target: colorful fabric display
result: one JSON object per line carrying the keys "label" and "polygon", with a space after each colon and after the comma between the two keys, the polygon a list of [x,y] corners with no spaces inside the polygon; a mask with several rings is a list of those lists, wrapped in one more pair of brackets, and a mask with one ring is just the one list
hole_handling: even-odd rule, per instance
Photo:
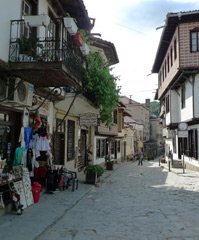
{"label": "colorful fabric display", "polygon": [[39,129],[42,125],[42,123],[38,109],[35,113],[35,117],[34,120],[35,122],[33,128],[35,130]]}
{"label": "colorful fabric display", "polygon": [[32,138],[32,128],[28,127],[24,128],[24,133],[25,147],[27,150],[29,149],[30,141]]}
{"label": "colorful fabric display", "polygon": [[17,166],[22,164],[23,163],[23,159],[24,151],[25,151],[24,147],[17,147],[15,151],[14,157],[13,166]]}

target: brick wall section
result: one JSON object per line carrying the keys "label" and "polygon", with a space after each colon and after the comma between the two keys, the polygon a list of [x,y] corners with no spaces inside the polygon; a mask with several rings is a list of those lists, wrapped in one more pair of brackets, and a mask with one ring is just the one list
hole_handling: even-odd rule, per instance
{"label": "brick wall section", "polygon": [[[171,41],[168,49],[164,59],[161,66],[161,72],[165,64],[165,60],[166,62],[168,56],[170,56],[170,51],[172,46],[173,52],[173,65],[169,67],[171,68],[170,69],[168,73],[167,71],[167,75],[165,79],[161,81],[161,86],[159,86],[158,95],[159,98],[163,93],[176,74],[178,70],[179,66],[179,43],[178,38],[179,40],[178,33],[178,28],[176,28],[175,32]],[[177,57],[178,58],[174,59],[174,42],[176,39],[176,43]],[[171,58],[170,61],[171,63]]]}
{"label": "brick wall section", "polygon": [[160,87],[159,85],[158,94],[158,98],[160,98],[169,84],[170,83],[171,83],[179,68],[199,68],[199,52],[194,53],[190,51],[190,30],[195,29],[193,28],[199,27],[199,22],[191,22],[189,23],[183,23],[179,25],[176,29],[173,37],[170,43],[168,50],[162,63],[161,69],[160,70],[162,71],[164,65],[170,52],[172,46],[174,50],[174,41],[176,38],[177,44],[177,59],[173,61],[173,65],[167,73],[167,75],[163,82],[162,80]]}
{"label": "brick wall section", "polygon": [[198,52],[192,53],[194,52],[190,52],[190,30],[194,29],[195,27],[199,27],[199,22],[193,22],[189,23],[185,23],[180,25],[179,27],[180,33],[179,37],[180,51],[180,68],[192,68],[197,67],[198,69],[199,63],[199,54]]}

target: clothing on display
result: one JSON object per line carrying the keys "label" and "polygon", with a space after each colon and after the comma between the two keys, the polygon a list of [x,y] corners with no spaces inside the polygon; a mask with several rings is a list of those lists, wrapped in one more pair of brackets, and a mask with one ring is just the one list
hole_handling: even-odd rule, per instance
{"label": "clothing on display", "polygon": [[29,171],[30,173],[33,169],[33,152],[31,148],[29,148],[27,152],[27,159],[26,164]]}
{"label": "clothing on display", "polygon": [[14,156],[13,166],[15,166],[22,165],[25,151],[25,148],[23,147],[17,147],[15,151]]}
{"label": "clothing on display", "polygon": [[25,127],[24,130],[24,134],[25,148],[28,149],[30,144],[30,140],[32,139],[32,128],[28,127]]}

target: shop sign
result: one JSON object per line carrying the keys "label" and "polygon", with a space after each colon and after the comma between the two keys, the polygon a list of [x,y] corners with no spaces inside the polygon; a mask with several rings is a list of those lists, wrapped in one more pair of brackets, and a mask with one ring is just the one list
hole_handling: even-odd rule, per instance
{"label": "shop sign", "polygon": [[80,126],[97,126],[98,124],[98,114],[94,113],[89,113],[90,112],[80,115]]}
{"label": "shop sign", "polygon": [[188,138],[188,131],[186,130],[182,131],[178,131],[178,137],[181,138]]}

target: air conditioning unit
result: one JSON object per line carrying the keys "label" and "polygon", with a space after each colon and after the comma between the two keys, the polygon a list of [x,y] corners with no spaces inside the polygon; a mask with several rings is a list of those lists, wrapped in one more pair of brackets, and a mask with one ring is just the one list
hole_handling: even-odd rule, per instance
{"label": "air conditioning unit", "polygon": [[49,87],[49,89],[53,95],[54,94],[56,96],[66,97],[65,96],[65,92],[63,87],[56,87],[58,88],[53,87]]}
{"label": "air conditioning unit", "polygon": [[7,104],[11,105],[20,106],[32,106],[33,92],[33,85],[27,82],[23,81],[22,82],[20,78],[8,78],[6,86],[6,98],[4,102]]}

